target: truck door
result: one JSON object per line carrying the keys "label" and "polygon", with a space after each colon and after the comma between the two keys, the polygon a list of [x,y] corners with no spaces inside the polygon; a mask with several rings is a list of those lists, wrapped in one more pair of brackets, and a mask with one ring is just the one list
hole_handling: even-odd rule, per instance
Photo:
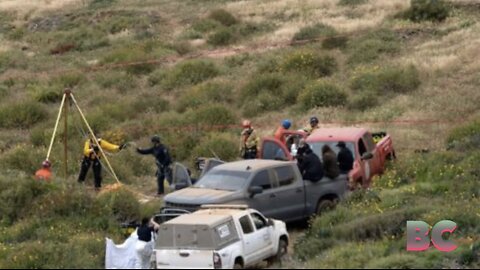
{"label": "truck door", "polygon": [[223,161],[218,159],[208,158],[210,159],[206,159],[202,167],[201,168],[202,170],[199,179],[200,179],[209,171],[213,168],[217,166],[226,163]]}
{"label": "truck door", "polygon": [[192,183],[190,176],[187,169],[184,165],[181,164],[176,162],[173,167],[172,178],[172,185],[176,191],[177,190],[184,188],[189,187],[193,184]]}
{"label": "truck door", "polygon": [[368,132],[364,134],[363,139],[366,145],[367,149],[368,152],[372,153],[373,157],[370,161],[370,167],[372,176],[375,175],[380,174],[382,166],[381,161],[381,156],[379,152],[379,149],[377,148],[375,143],[374,143],[372,135]]}
{"label": "truck door", "polygon": [[268,225],[267,219],[258,213],[253,212],[250,214],[255,228],[255,238],[254,243],[255,241],[256,250],[260,259],[263,259],[269,256],[271,252],[271,248],[273,243],[272,227]]}
{"label": "truck door", "polygon": [[248,198],[248,204],[250,207],[259,211],[267,217],[278,218],[278,210],[274,203],[276,196],[274,189],[275,185],[273,172],[267,169],[259,172],[253,177],[250,187],[260,187],[263,189],[262,193],[254,195],[253,198]]}
{"label": "truck door", "polygon": [[285,221],[291,221],[300,219],[305,216],[305,193],[302,179],[295,178],[295,173],[291,165],[289,166],[282,166],[273,169],[277,181],[277,185],[274,189],[274,194],[273,202],[278,211],[275,218]]}
{"label": "truck door", "polygon": [[371,176],[371,166],[370,161],[372,160],[364,160],[361,158],[364,154],[368,152],[365,144],[362,138],[361,137],[358,141],[358,149],[360,157],[360,158],[359,162],[361,167],[363,179],[362,186],[364,187],[368,187],[370,180]]}
{"label": "truck door", "polygon": [[265,138],[262,143],[260,154],[260,158],[262,159],[277,160],[293,160],[293,157],[285,145],[280,142],[280,141],[273,138]]}

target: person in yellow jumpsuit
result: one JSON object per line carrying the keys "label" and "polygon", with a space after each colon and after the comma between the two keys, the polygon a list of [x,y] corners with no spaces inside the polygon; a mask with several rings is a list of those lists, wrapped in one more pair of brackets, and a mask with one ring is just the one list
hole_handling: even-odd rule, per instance
{"label": "person in yellow jumpsuit", "polygon": [[[94,167],[93,168],[95,183],[95,187],[97,190],[101,188],[102,177],[101,173],[102,167],[100,162],[101,154],[100,150],[93,139],[92,138],[85,140],[83,155],[84,153],[84,158],[81,164],[81,168],[80,173],[78,180],[80,183],[84,182],[90,166]],[[121,146],[110,143],[107,141],[102,139],[95,135],[96,136],[100,146],[104,151],[112,152],[116,152],[126,147],[125,143]]]}

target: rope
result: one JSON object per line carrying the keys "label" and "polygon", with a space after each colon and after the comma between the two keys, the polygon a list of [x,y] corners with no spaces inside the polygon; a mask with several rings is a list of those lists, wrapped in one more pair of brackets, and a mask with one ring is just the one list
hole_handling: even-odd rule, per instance
{"label": "rope", "polygon": [[49,160],[53,146],[54,141],[55,137],[58,127],[64,105],[66,98],[66,94],[64,94],[62,99],[59,111],[55,125],[53,133],[51,139],[49,147],[47,154],[46,160]]}
{"label": "rope", "polygon": [[80,114],[90,133],[93,138],[95,143],[99,148],[100,151],[105,158],[105,160],[114,177],[114,178],[117,182],[117,183],[121,184],[111,165],[100,144],[95,136],[93,131],[80,108],[76,100],[72,93],[71,96],[71,97],[75,106]]}

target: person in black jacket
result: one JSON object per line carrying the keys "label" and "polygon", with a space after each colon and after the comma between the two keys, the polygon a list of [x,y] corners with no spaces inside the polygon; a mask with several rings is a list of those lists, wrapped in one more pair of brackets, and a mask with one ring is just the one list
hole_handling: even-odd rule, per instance
{"label": "person in black jacket", "polygon": [[157,172],[156,172],[158,188],[157,195],[164,195],[164,181],[166,177],[169,184],[172,182],[171,177],[171,169],[170,171],[171,158],[168,150],[166,146],[162,144],[159,136],[156,135],[151,138],[151,142],[154,143],[152,147],[148,149],[143,149],[137,148],[137,153],[144,155],[152,155],[156,158]]}
{"label": "person in black jacket", "polygon": [[338,152],[337,158],[339,165],[340,173],[343,174],[347,174],[353,169],[354,159],[352,152],[347,148],[345,142],[341,141],[336,146],[340,148],[339,154]]}
{"label": "person in black jacket", "polygon": [[298,166],[304,180],[309,180],[313,182],[320,181],[323,177],[324,173],[322,164],[319,158],[312,150],[308,144],[302,139],[299,143],[299,148],[297,154]]}

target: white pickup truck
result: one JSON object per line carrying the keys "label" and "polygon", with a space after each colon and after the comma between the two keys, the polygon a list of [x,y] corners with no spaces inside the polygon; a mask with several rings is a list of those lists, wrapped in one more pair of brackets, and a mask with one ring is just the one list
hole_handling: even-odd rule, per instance
{"label": "white pickup truck", "polygon": [[243,268],[253,266],[265,260],[270,262],[281,259],[287,252],[289,236],[284,222],[266,218],[259,212],[242,205],[204,205],[201,209],[191,214],[185,214],[160,225],[154,253],[155,253],[156,267],[160,269],[186,268],[199,269]]}

